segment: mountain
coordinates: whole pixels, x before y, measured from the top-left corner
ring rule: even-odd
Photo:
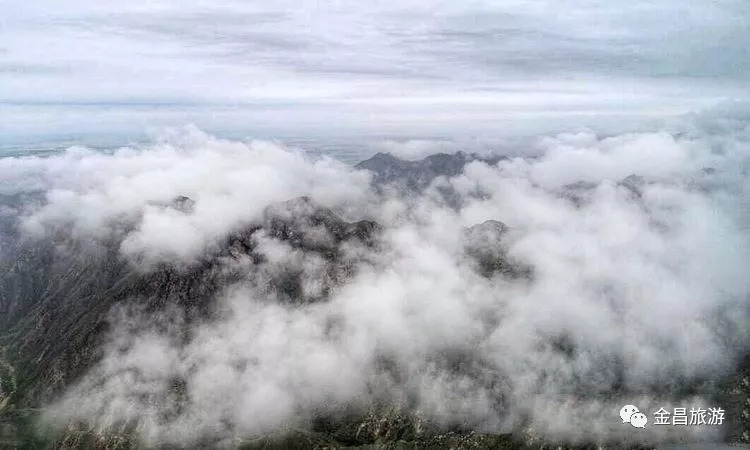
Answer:
[[[230,262],[242,259],[249,262],[252,271],[260,273],[268,262],[255,250],[260,236],[284,242],[306,254],[317,255],[326,262],[320,292],[322,296],[333,286],[353,273],[356,264],[339,251],[342,244],[356,241],[366,246],[375,245],[380,227],[373,221],[346,222],[330,210],[316,204],[307,196],[267,207],[260,222],[250,224],[225,237],[219,247],[196,262],[188,265],[161,264],[152,271],[140,271],[118,254],[119,242],[115,239],[102,243],[88,243],[63,238],[55,242],[28,240],[20,243],[1,261],[0,274],[0,324],[5,331],[0,338],[3,351],[0,367],[4,367],[0,396],[0,413],[29,410],[51,400],[102,356],[99,349],[110,326],[109,312],[113,306],[127,302],[136,302],[148,312],[174,306],[182,308],[190,323],[212,315],[216,293],[233,281],[243,277]],[[300,286],[301,270],[290,268],[265,281],[267,289],[283,302],[308,302],[322,299],[305,296]],[[187,197],[176,199],[174,207],[181,207],[192,202]],[[14,435],[16,425],[5,423],[4,431]]]
[[[0,410],[5,442],[32,441],[33,410],[52,400],[102,357],[101,347],[112,325],[110,312],[114,306],[135,303],[146,312],[155,312],[176,306],[186,313],[187,327],[214,314],[215,296],[225,287],[253,273],[251,277],[280,302],[295,303],[325,301],[327,293],[355,273],[358,262],[342,250],[346,245],[377,246],[382,227],[371,219],[349,222],[306,196],[267,206],[259,221],[248,224],[225,237],[218,247],[195,262],[187,265],[162,263],[152,270],[139,270],[119,254],[119,242],[115,237],[106,242],[83,242],[61,235],[55,240],[18,240],[12,251],[3,258],[0,270],[0,322],[5,330],[0,339],[3,351],[0,361]],[[305,255],[317,257],[326,262],[324,269],[314,275],[320,278],[321,286],[316,296],[306,293],[302,286],[305,268],[296,267],[264,273],[264,266],[271,263],[257,248],[262,239],[285,243]],[[481,251],[482,233],[503,233],[506,227],[498,222],[488,222],[466,230],[467,254],[475,257],[480,271],[487,277],[499,272],[517,275],[501,249]],[[55,441],[60,448],[83,448],[92,437],[91,432],[73,427]],[[192,209],[193,200],[183,196],[166,206],[188,214]],[[369,438],[362,436],[350,442],[364,444],[379,439],[380,430]],[[247,263],[237,270],[239,260]]]
[[[367,170],[373,173],[373,181],[376,187],[382,188],[387,185],[391,185],[404,193],[421,193],[438,177],[450,178],[462,173],[465,166],[470,162],[477,161],[492,165],[503,159],[502,157],[481,157],[477,155],[460,152],[453,154],[440,153],[429,155],[420,160],[403,160],[389,153],[380,153],[376,154],[370,158],[359,163],[355,167],[362,170]]]
[[[36,429],[37,412],[76,382],[103,358],[102,348],[114,325],[112,311],[123,306],[136,307],[147,314],[178,309],[184,316],[182,332],[189,340],[194,326],[219,314],[216,298],[226,287],[239,282],[249,283],[276,303],[293,306],[327,302],[331,293],[373,261],[367,260],[382,244],[387,227],[371,219],[348,220],[339,213],[320,204],[305,195],[268,206],[259,217],[222,236],[195,261],[161,262],[146,270],[121,255],[122,235],[114,234],[101,242],[74,239],[63,230],[47,240],[24,238],[8,223],[0,223],[4,239],[0,261],[0,368],[0,448],[138,448],[142,446],[134,430],[100,430],[87,423],[73,423],[61,433]],[[492,448],[511,449],[551,448],[544,438],[527,432],[516,434],[487,434],[466,427],[434,423],[417,412],[375,403],[367,408],[342,411],[320,411],[306,428],[289,427],[264,436],[251,436],[236,443],[236,448]],[[419,161],[405,161],[381,152],[356,167],[373,173],[373,181],[380,190],[392,185],[413,194],[424,191],[436,178],[457,176],[470,161],[494,162],[463,153],[431,155]],[[476,275],[493,280],[532,281],[535,276],[534,268],[509,256],[505,239],[514,231],[500,220],[488,220],[466,228],[458,239]],[[745,407],[740,400],[750,392],[748,361],[724,383],[722,394],[734,422],[733,439],[742,442]],[[159,207],[170,208],[178,214],[191,214],[196,203],[185,195]],[[567,191],[576,204],[581,202],[591,185],[570,186]],[[621,183],[638,198],[643,180],[633,175]],[[285,246],[296,259],[277,261],[271,256],[275,245]],[[177,398],[185,393],[184,380],[174,380],[173,393]],[[574,352],[573,344],[554,341],[562,354]],[[633,444],[611,444],[607,448],[648,448]],[[559,443],[559,448],[595,448],[591,446]],[[196,443],[196,448],[214,446],[211,441]]]

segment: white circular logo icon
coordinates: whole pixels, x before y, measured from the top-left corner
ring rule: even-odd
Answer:
[[[633,427],[640,428],[645,428],[646,424],[647,424],[648,420],[646,415],[640,412],[636,412],[632,414],[630,418],[630,422]]]

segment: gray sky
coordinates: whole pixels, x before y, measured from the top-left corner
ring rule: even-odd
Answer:
[[[74,132],[140,132],[150,127],[194,123],[204,128],[264,134],[394,133],[411,134],[489,133],[509,128],[532,129],[545,122],[576,126],[605,121],[620,123],[678,114],[747,96],[750,78],[750,3],[743,0],[556,1],[457,1],[293,2],[173,0],[93,2],[44,0],[33,2],[0,0],[0,132],[6,136]]]

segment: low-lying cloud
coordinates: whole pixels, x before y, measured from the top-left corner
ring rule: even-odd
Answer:
[[[490,432],[517,430],[521,426],[563,437],[603,438],[625,436],[617,414],[625,398],[649,411],[686,399],[669,396],[682,385],[714,380],[731,369],[738,352],[746,348],[750,284],[745,271],[750,259],[747,208],[747,128],[724,121],[717,131],[692,120],[689,133],[658,132],[602,138],[593,134],[565,134],[537,140],[533,158],[513,157],[494,164],[472,161],[459,176],[434,182],[451,188],[463,199],[458,209],[444,203],[435,186],[415,199],[373,192],[370,175],[327,158],[312,160],[277,143],[225,141],[189,128],[142,148],[120,149],[106,154],[78,148],[50,158],[0,159],[0,185],[5,192],[37,190],[45,200],[19,214],[22,230],[38,239],[63,230],[80,239],[118,239],[120,255],[144,272],[160,262],[188,266],[213,250],[225,235],[259,219],[267,205],[306,194],[350,220],[373,219],[384,228],[377,247],[353,245],[346,249],[358,269],[322,301],[303,304],[282,304],[261,285],[276,270],[298,266],[307,292],[320,294],[321,261],[269,236],[262,236],[256,249],[270,261],[261,271],[241,258],[222,262],[245,276],[214,297],[216,316],[191,325],[187,339],[179,308],[155,315],[124,304],[115,308],[103,359],[48,409],[47,421],[85,420],[104,427],[133,422],[145,443],[221,442],[304,423],[319,411],[385,402],[447,425],[459,424]],[[509,226],[499,241],[485,243],[502,247],[510,259],[533,269],[529,278],[483,277],[465,254],[465,227],[496,219]],[[181,211],[168,205],[179,194],[195,200],[192,210]],[[648,429],[643,435],[657,440],[680,430]],[[183,384],[184,398],[174,398],[176,380]],[[688,398],[696,407],[706,399]]]

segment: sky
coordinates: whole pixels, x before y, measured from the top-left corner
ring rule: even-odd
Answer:
[[[141,133],[152,128],[193,124],[213,132],[270,136],[391,135],[511,134],[551,127],[636,123],[709,107],[720,102],[747,98],[750,83],[750,4],[743,0],[685,1],[667,0],[597,2],[588,0],[488,1],[453,2],[413,0],[361,2],[152,0],[95,2],[44,0],[33,2],[0,0],[0,133],[5,140],[82,133]]]

